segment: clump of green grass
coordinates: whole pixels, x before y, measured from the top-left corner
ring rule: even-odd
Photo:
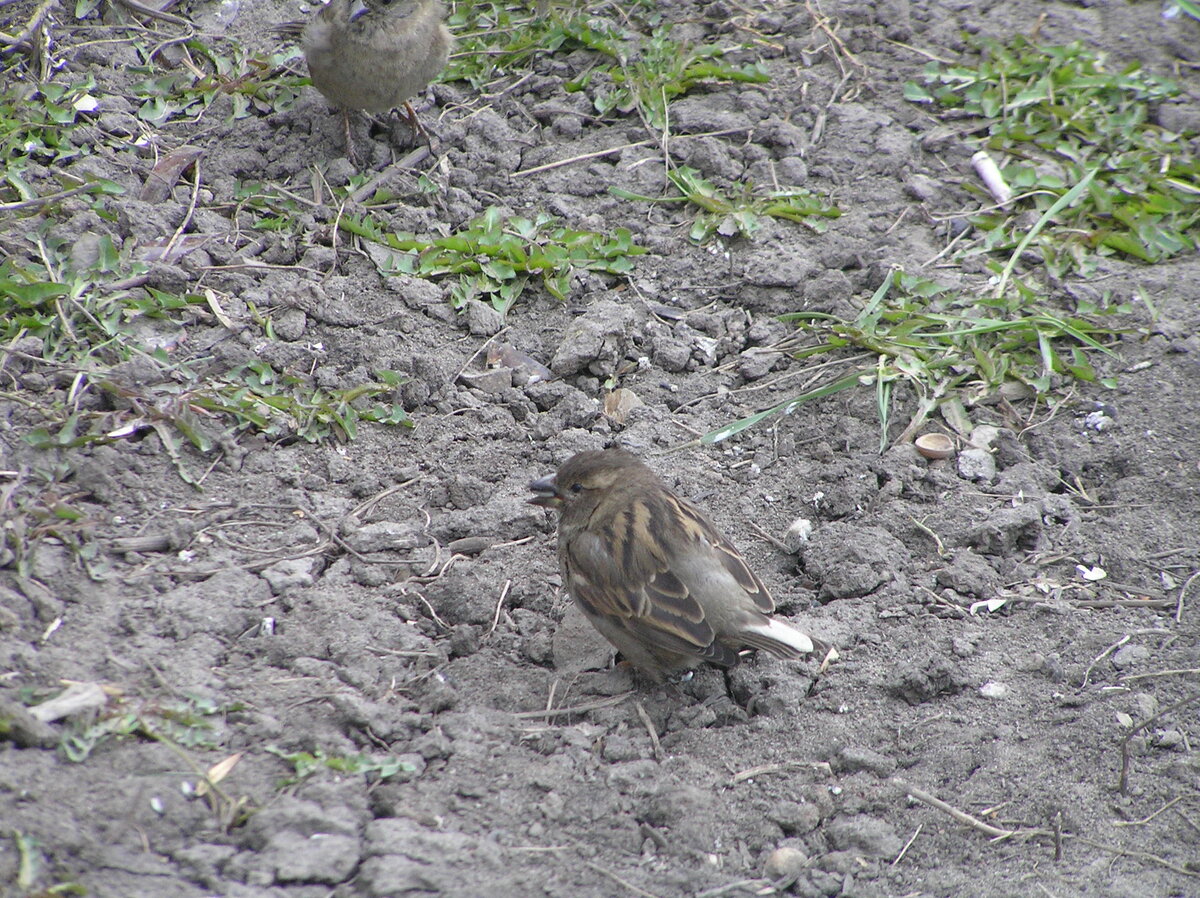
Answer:
[[[106,289],[108,285],[124,277],[143,274],[147,267],[131,259],[127,248],[116,246],[107,235],[96,238],[90,258],[78,258],[72,252],[74,244],[64,237],[51,236],[45,226],[35,237],[37,259],[11,257],[0,263],[0,339],[12,341],[28,335],[41,338],[46,356],[61,361],[78,361],[106,348],[119,352],[115,344],[124,324],[138,314],[154,317],[167,314],[187,305],[187,301],[170,298],[154,290],[136,296],[128,291]]]
[[[827,219],[840,217],[841,212],[833,203],[809,191],[797,188],[763,192],[739,181],[732,185],[732,196],[722,191],[693,168],[684,166],[667,171],[668,180],[679,190],[680,196],[649,197],[614,187],[608,188],[611,194],[623,199],[656,203],[687,203],[699,208],[689,232],[689,237],[695,244],[703,244],[717,236],[729,239],[741,236],[751,238],[760,230],[762,217],[772,217],[802,223],[821,234],[827,229]]]
[[[61,896],[84,896],[88,895],[88,889],[84,885],[73,880],[61,881],[36,889],[44,878],[49,878],[48,864],[38,840],[34,837],[14,828],[9,831],[18,858],[15,873],[12,879],[16,895],[32,898],[57,898]]]
[[[458,37],[458,49],[443,75],[444,80],[465,80],[478,90],[494,79],[528,66],[536,55],[585,49],[597,54],[592,65],[564,85],[568,92],[588,90],[599,115],[639,113],[647,126],[660,131],[667,126],[669,102],[704,82],[764,83],[770,79],[761,63],[735,64],[724,59],[728,49],[714,45],[697,45],[673,38],[670,24],[659,24],[659,12],[648,2],[636,3],[625,13],[629,16],[640,14],[647,20],[648,35],[596,15],[585,6],[549,5],[544,12],[529,17],[517,16],[501,3],[458,4],[449,20]]]
[[[633,243],[629,230],[620,228],[608,235],[568,228],[543,211],[532,217],[506,216],[497,208],[492,206],[465,227],[446,237],[427,239],[408,234],[384,232],[370,217],[342,217],[341,228],[395,251],[381,268],[384,274],[401,273],[426,278],[452,277],[451,302],[459,310],[473,297],[489,302],[498,311],[505,314],[525,291],[531,279],[537,279],[549,294],[563,301],[569,296],[571,277],[582,270],[626,277],[634,268],[634,257],[646,251]]]
[[[585,8],[547,3],[545,11],[531,13],[524,7],[517,14],[507,3],[492,2],[456,3],[447,21],[456,38],[456,50],[441,77],[444,81],[465,80],[478,91],[490,82],[528,68],[536,56],[586,48],[614,57],[623,35],[616,26],[599,17],[592,17]]]
[[[235,42],[222,38],[225,51],[197,37],[180,44],[180,51],[187,54],[189,64],[161,70],[146,47],[138,46],[143,62],[129,69],[132,74],[144,76],[132,86],[135,94],[143,100],[136,114],[145,121],[158,125],[180,116],[200,117],[222,96],[230,100],[230,118],[234,120],[288,108],[296,101],[302,86],[310,82],[307,78],[286,73],[285,65],[299,58],[300,51],[294,47],[272,54],[255,54]]]
[[[132,738],[146,738],[169,743],[175,747],[208,750],[220,748],[222,741],[214,726],[214,720],[241,709],[241,704],[221,706],[204,697],[188,696],[180,700],[131,708],[121,701],[95,719],[79,725],[63,737],[61,747],[67,759],[76,763],[84,762],[98,746],[108,741]]]
[[[253,811],[248,796],[233,797],[222,788],[221,783],[239,763],[243,753],[236,753],[207,768],[201,766],[188,750],[213,751],[224,747],[225,739],[219,718],[244,709],[239,703],[220,705],[204,697],[188,695],[181,699],[159,702],[134,703],[120,696],[104,704],[93,717],[78,721],[61,739],[60,748],[69,762],[84,763],[99,746],[136,739],[155,741],[167,749],[195,775],[196,781],[183,784],[190,794],[205,801],[221,828],[227,830],[244,823]]]
[[[84,568],[88,568],[98,553],[98,547],[92,539],[92,524],[87,515],[77,503],[79,496],[65,481],[71,472],[65,465],[52,465],[44,470],[19,470],[8,480],[0,497],[0,518],[6,523],[0,530],[0,568],[12,568],[21,578],[30,576],[39,545],[43,540],[52,539],[65,546]]]
[[[273,438],[297,437],[308,442],[321,442],[329,439],[352,440],[356,438],[358,422],[410,426],[414,424],[400,406],[383,400],[407,379],[398,372],[380,368],[373,372],[374,380],[339,390],[326,390],[313,386],[308,378],[277,370],[263,361],[240,366],[226,375],[200,384],[186,394],[186,400],[195,410],[232,419],[242,428],[256,431]],[[204,452],[213,446],[210,439],[196,446]],[[194,445],[198,441],[188,434]]]
[[[598,66],[565,84],[568,93],[591,88],[594,96],[593,104],[602,117],[612,112],[628,113],[638,111],[647,127],[662,131],[668,124],[668,108],[671,101],[689,92],[699,83],[764,83],[770,80],[765,68],[760,62],[741,65],[731,64],[723,59],[727,51],[717,45],[698,45],[677,41],[671,37],[671,25],[656,27],[647,38],[638,40],[635,49],[615,48],[610,51],[615,64]]]
[[[146,356],[163,372],[157,383],[118,385],[99,377],[98,388],[120,399],[116,409],[82,412],[54,406],[48,409],[52,422],[31,429],[24,435],[27,442],[40,449],[60,449],[119,442],[149,431],[157,433],[186,481],[194,482],[180,462],[178,433],[200,452],[211,452],[224,438],[236,438],[247,430],[284,442],[297,438],[312,443],[333,439],[345,441],[356,439],[359,422],[414,426],[401,406],[384,400],[406,379],[396,371],[375,370],[374,380],[341,390],[326,390],[313,386],[308,378],[281,371],[262,361],[241,365],[224,374],[200,373],[186,363],[173,361],[160,349]]]
[[[202,452],[208,452],[224,438],[235,438],[245,431],[255,431],[275,439],[355,439],[359,421],[412,426],[402,408],[386,400],[404,380],[397,372],[378,370],[374,380],[341,391],[316,388],[309,378],[278,370],[261,360],[218,373],[173,357],[166,348],[142,343],[136,324],[151,318],[180,328],[208,314],[209,299],[197,294],[176,295],[152,288],[114,289],[112,285],[146,270],[105,235],[97,238],[91,254],[80,264],[66,239],[37,234],[38,260],[9,258],[0,264],[0,339],[10,345],[27,336],[41,341],[41,357],[60,367],[75,368],[81,381],[115,396],[111,407],[83,411],[72,398],[58,397],[37,405],[45,423],[31,428],[24,438],[37,448],[56,449],[120,441],[152,429],[158,433],[185,478],[191,480],[178,461],[176,432]],[[161,373],[136,385],[115,385],[107,375],[113,366],[138,357]],[[270,333],[270,319],[258,316],[261,326]]]
[[[73,82],[48,82],[35,86],[28,83],[12,82],[0,94],[0,150],[8,165],[30,156],[49,162],[64,162],[90,152],[91,148],[84,140],[77,143],[71,140],[72,133],[78,124],[81,111],[95,107],[95,81],[90,75]],[[9,174],[6,170],[5,181]]]
[[[295,774],[281,782],[280,788],[291,786],[306,779],[324,768],[339,774],[371,775],[379,779],[386,779],[402,772],[413,772],[415,768],[410,764],[393,756],[376,757],[362,754],[348,755],[330,755],[319,749],[314,752],[289,752],[269,746],[266,750],[293,765]]]
[[[1171,0],[1165,7],[1164,15],[1176,15],[1181,11],[1200,22],[1200,3],[1195,0]]]
[[[1177,86],[1130,65],[1118,71],[1109,70],[1103,58],[1078,42],[1066,46],[1042,47],[1020,36],[1005,44],[983,40],[984,57],[977,66],[947,66],[931,62],[921,82],[905,85],[907,99],[950,111],[959,123],[963,117],[977,120],[981,146],[1008,159],[1001,172],[1019,196],[1009,209],[988,209],[970,218],[986,235],[976,251],[988,253],[1013,249],[1023,236],[1019,213],[1030,208],[1042,214],[1093,170],[1095,174],[1085,194],[1059,213],[1034,243],[1053,272],[1089,271],[1097,255],[1120,254],[1151,263],[1196,247],[1194,228],[1200,217],[1200,162],[1185,135],[1171,133],[1150,120],[1153,106],[1179,94]]]
[[[73,82],[48,82],[38,85],[14,82],[0,90],[0,203],[8,204],[15,214],[36,214],[57,199],[76,194],[114,195],[122,192],[120,186],[108,180],[97,178],[81,181],[65,172],[65,164],[92,153],[95,148],[91,140],[78,137],[75,133],[83,123],[80,117],[96,108],[95,81],[90,76]],[[26,173],[34,162],[53,167],[51,175],[59,180],[61,189],[45,195],[45,181],[36,185],[30,183]]]
[[[801,312],[782,316],[811,338],[809,345],[793,354],[801,361],[833,353],[854,353],[847,363],[855,367],[851,373],[830,378],[814,389],[702,436],[701,443],[717,443],[777,414],[790,414],[806,402],[865,385],[875,388],[880,417],[882,451],[890,441],[890,411],[895,386],[906,385],[917,398],[916,411],[897,440],[909,439],[929,416],[938,409],[956,431],[970,430],[968,408],[1012,384],[1022,385],[1029,396],[1046,397],[1074,381],[1115,386],[1114,379],[1098,374],[1088,353],[1111,353],[1106,345],[1119,331],[1092,323],[1095,317],[1130,311],[1128,306],[1114,304],[1080,304],[1071,316],[1046,308],[1029,289],[1018,284],[1018,293],[1000,297],[958,292],[930,279],[895,271],[889,276],[857,315],[850,319],[825,313]]]

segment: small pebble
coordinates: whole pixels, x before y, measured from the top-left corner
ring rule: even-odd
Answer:
[[[979,688],[980,694],[986,698],[993,698],[997,699],[1006,697],[1009,692],[1009,688],[1004,684],[992,681],[988,681]]]
[[[808,863],[808,856],[798,848],[785,846],[775,849],[768,857],[765,864],[765,875],[772,880],[797,877],[803,872]]]

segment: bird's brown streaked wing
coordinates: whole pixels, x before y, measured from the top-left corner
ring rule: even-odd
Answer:
[[[273,32],[281,37],[293,40],[298,40],[301,36],[307,23],[302,21],[291,21],[278,24],[272,28]]]
[[[668,570],[664,559],[647,552],[628,552],[623,544],[612,539],[612,533],[606,529],[603,537],[587,530],[567,542],[565,565],[568,584],[574,598],[588,613],[615,619],[644,641],[670,651],[702,654],[714,641],[715,633],[705,619],[703,610],[680,580]]]
[[[686,500],[672,496],[680,525],[696,540],[703,539],[713,547],[721,563],[753,601],[758,609],[769,614],[775,610],[775,603],[768,589],[751,569],[741,554],[734,546],[696,507]]]

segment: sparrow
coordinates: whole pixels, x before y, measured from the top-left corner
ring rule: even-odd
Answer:
[[[631,664],[661,683],[666,675],[709,661],[727,667],[735,665],[746,648],[762,649],[780,658],[794,658],[815,651],[811,637],[770,616],[776,603],[737,549],[699,508],[674,493],[639,459],[621,448],[576,453],[552,475],[530,482],[531,504],[558,510],[557,551],[566,588],[592,624]]]
[[[301,31],[300,42],[314,87],[341,111],[348,156],[355,157],[349,126],[349,109],[372,113],[387,112],[402,105],[412,131],[430,140],[408,100],[426,88],[445,66],[453,40],[443,21],[444,10],[439,0],[330,0]],[[295,24],[280,27],[282,33],[296,32]]]

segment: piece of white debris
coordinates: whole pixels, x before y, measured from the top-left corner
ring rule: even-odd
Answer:
[[[979,689],[980,694],[986,698],[1003,698],[1008,695],[1009,689],[1005,684],[993,681],[990,681],[983,684]]]
[[[1013,194],[1011,187],[1007,184],[997,164],[986,151],[975,152],[971,159],[972,166],[998,205],[1003,207],[1011,201]]]
[[[990,612],[995,612],[1004,606],[1007,602],[1007,598],[994,598],[986,600],[975,602],[970,605],[968,610],[971,615],[975,615],[981,609]]]
[[[784,536],[784,542],[790,551],[797,552],[801,546],[809,541],[814,529],[812,522],[805,518],[797,518],[788,528]]]

